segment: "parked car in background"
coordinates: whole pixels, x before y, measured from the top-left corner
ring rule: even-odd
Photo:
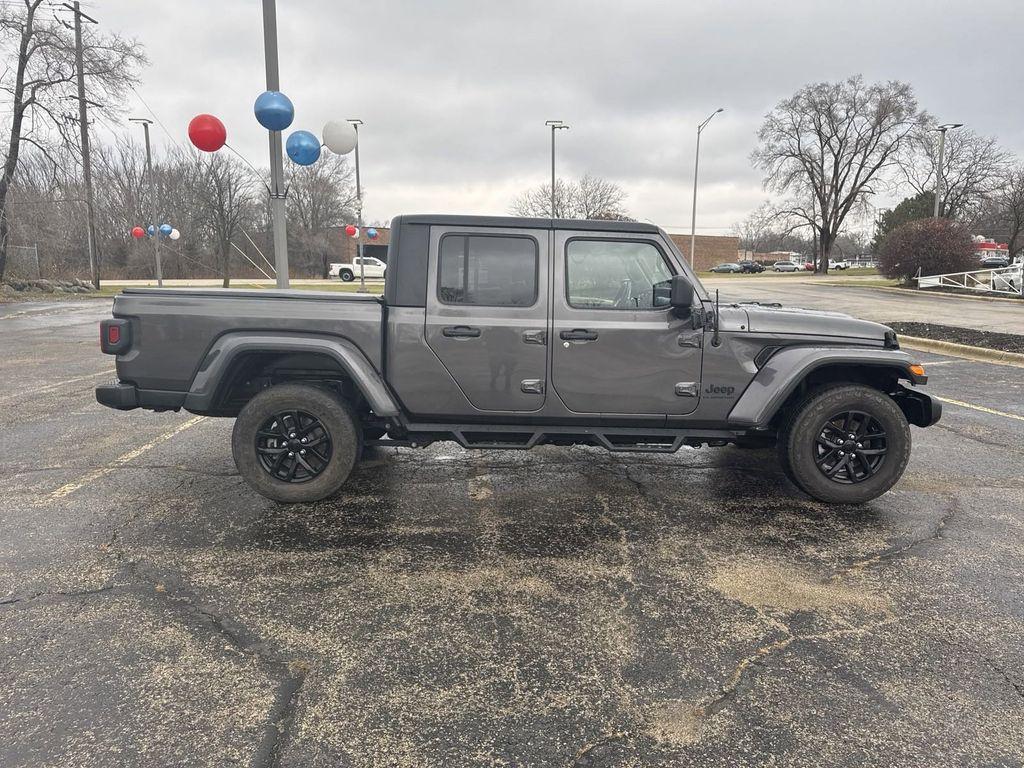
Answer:
[[[803,263],[803,269],[806,271],[814,271],[815,267],[814,262],[808,261]]]
[[[724,263],[716,266],[709,271],[717,273],[740,273],[744,271],[740,264],[736,263]]]
[[[1010,263],[1008,257],[1001,255],[992,255],[984,257],[981,261],[981,266],[988,268],[999,268],[1008,267]]]
[[[850,263],[845,260],[841,260],[829,259],[829,270],[845,270],[850,268]]]
[[[330,264],[329,276],[339,278],[345,282],[349,282],[360,276],[362,266],[362,273],[366,278],[381,279],[385,277],[387,266],[385,262],[373,257],[356,257],[349,263],[334,263]]]
[[[796,272],[801,269],[801,266],[791,261],[777,261],[773,266],[773,270],[777,272]]]
[[[757,262],[749,260],[745,260],[737,263],[741,267],[741,271],[745,273],[760,273],[765,271],[765,267],[761,264]]]

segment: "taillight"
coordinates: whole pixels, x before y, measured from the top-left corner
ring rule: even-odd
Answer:
[[[103,352],[109,354],[121,354],[130,347],[130,328],[129,321],[121,318],[115,318],[102,321],[100,327],[100,345]]]

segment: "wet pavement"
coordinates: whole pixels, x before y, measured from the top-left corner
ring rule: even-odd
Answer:
[[[783,478],[769,452],[711,449],[656,456],[546,447],[529,452],[467,452],[449,445],[368,454],[345,493],[325,503],[280,507],[254,494],[236,474],[228,448],[231,422],[182,414],[116,413],[95,404],[91,387],[109,377],[113,363],[97,351],[96,321],[108,311],[105,301],[0,310],[0,704],[0,766],[745,766],[898,765],[1018,766],[1024,764],[1024,447],[1024,369],[925,355],[935,392],[948,401],[941,425],[913,432],[915,447],[908,471],[894,491],[859,509],[810,502]]]

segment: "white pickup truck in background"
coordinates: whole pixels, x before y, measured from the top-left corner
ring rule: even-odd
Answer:
[[[361,273],[361,267],[366,278],[377,279],[383,279],[388,265],[375,257],[355,257],[351,263],[331,263],[329,273],[331,277],[339,278],[345,282],[350,282],[359,277]]]

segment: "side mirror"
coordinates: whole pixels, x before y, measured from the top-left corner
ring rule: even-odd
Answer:
[[[670,306],[679,313],[689,312],[692,308],[694,297],[694,287],[684,275],[674,275],[670,282]]]

